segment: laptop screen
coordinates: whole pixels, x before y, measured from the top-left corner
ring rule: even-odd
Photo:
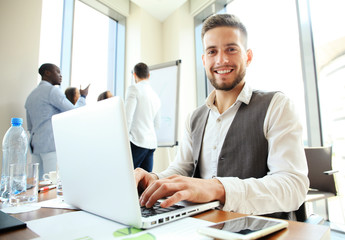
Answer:
[[[123,100],[119,97],[114,97],[102,101],[62,113],[53,116],[52,121],[60,176],[63,188],[63,193],[64,199],[67,203],[89,212],[126,224],[135,226],[139,226],[141,217],[137,191],[133,174],[133,166],[127,128]]]

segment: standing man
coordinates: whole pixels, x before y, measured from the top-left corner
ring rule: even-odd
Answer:
[[[128,129],[134,166],[134,168],[140,167],[151,173],[153,166],[153,154],[157,146],[157,138],[155,130],[159,128],[160,118],[160,112],[161,102],[158,96],[149,84],[149,67],[144,63],[139,63],[135,65],[133,74],[135,79],[136,84],[129,86],[128,91],[127,89],[125,104]]]
[[[31,92],[26,101],[25,105],[28,131],[30,132],[30,148],[32,152],[32,162],[39,163],[40,168],[39,171],[41,180],[44,173],[48,173],[50,171],[56,171],[57,167],[57,160],[55,146],[51,120],[53,115],[73,109],[77,107],[85,105],[85,99],[88,94],[89,86],[84,89],[80,89],[80,96],[75,106],[68,100],[60,88],[54,86],[61,84],[62,78],[59,67],[50,63],[45,63],[38,69],[42,79],[38,86]]]
[[[222,210],[248,214],[263,215],[269,214],[273,217],[294,219],[293,211],[297,210],[304,201],[309,187],[309,183],[307,175],[308,171],[302,138],[303,127],[292,103],[285,95],[279,92],[265,92],[252,89],[245,81],[246,69],[251,63],[253,56],[252,51],[247,48],[247,32],[245,27],[235,15],[225,14],[220,14],[212,16],[205,20],[202,30],[202,37],[204,52],[202,56],[203,64],[208,78],[215,89],[208,97],[204,105],[196,109],[189,117],[186,122],[184,136],[176,158],[165,171],[158,174],[148,173],[141,169],[136,169],[134,173],[139,190],[144,190],[140,198],[141,206],[151,207],[158,199],[171,196],[161,203],[161,207],[168,207],[182,200],[187,200],[198,203],[220,200]]]

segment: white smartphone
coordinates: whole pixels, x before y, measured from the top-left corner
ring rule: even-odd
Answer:
[[[222,239],[241,239],[239,240],[248,239],[256,239],[287,227],[289,222],[282,220],[278,219],[255,216],[246,216],[222,222],[198,229],[198,232],[204,235],[215,238]]]

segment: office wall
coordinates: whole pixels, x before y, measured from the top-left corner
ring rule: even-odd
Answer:
[[[26,130],[26,122],[24,106],[26,98],[30,92],[37,84],[37,75],[39,51],[40,26],[42,1],[40,0],[33,1],[13,0],[1,0],[0,5],[0,87],[0,136],[1,142],[5,133],[10,126],[10,121],[11,117],[20,117],[24,119],[24,126]]]
[[[195,62],[194,39],[194,23],[193,18],[189,12],[189,2],[186,2],[162,23],[154,18],[145,11],[132,2],[130,6],[130,14],[127,19],[126,52],[126,87],[131,83],[131,71],[137,62],[142,61],[150,65],[182,59],[180,81],[179,115],[178,124],[178,135],[180,140],[182,135],[186,117],[189,112],[193,110],[196,106]],[[154,158],[154,171],[158,172],[164,170],[175,157],[177,147],[172,148],[158,148],[155,153]]]
[[[194,21],[189,12],[189,3],[187,2],[170,16],[166,20],[163,25],[164,58],[164,61],[169,61],[178,59],[182,59],[181,68],[180,82],[179,115],[179,130],[178,135],[180,140],[183,133],[183,128],[187,114],[193,110],[196,106],[196,77],[194,41]]]
[[[130,14],[126,20],[126,71],[125,75],[126,87],[131,84],[132,77],[131,72],[135,64],[139,62],[144,62],[149,65],[153,65],[161,63],[163,59],[162,28],[163,27],[162,23],[150,15],[144,10],[139,7],[135,4],[131,2],[130,9]]]
[[[163,37],[164,51],[163,62],[166,62],[178,59],[182,60],[181,66],[180,79],[179,103],[178,136],[179,142],[182,138],[185,124],[185,120],[187,116],[196,106],[196,85],[194,39],[194,20],[189,11],[189,2],[186,2],[170,16],[163,22]],[[172,148],[168,148],[158,149],[155,160],[155,168],[158,170],[162,170],[166,168],[170,162],[174,160],[179,146]]]

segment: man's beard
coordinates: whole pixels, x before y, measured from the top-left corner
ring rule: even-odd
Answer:
[[[242,72],[237,75],[234,81],[229,84],[218,84],[213,76],[211,77],[209,77],[210,82],[215,89],[218,90],[229,91],[235,88],[243,79],[246,73],[246,70],[243,70]]]

